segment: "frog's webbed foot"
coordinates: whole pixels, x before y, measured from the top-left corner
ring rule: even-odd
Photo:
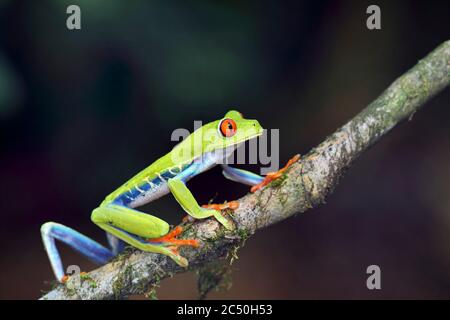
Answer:
[[[275,172],[269,172],[265,177],[263,181],[253,186],[250,190],[253,193],[262,188],[273,181],[279,178],[292,164],[296,162],[300,159],[300,155],[297,154],[289,160],[285,166],[279,170]]]
[[[221,211],[227,209],[236,210],[239,206],[239,205],[238,201],[230,201],[222,204],[208,204],[202,205],[202,208],[207,209],[212,209],[217,211]],[[189,215],[183,216],[182,223],[187,223],[196,221],[195,220],[195,219]]]
[[[178,254],[178,248],[181,246],[190,246],[196,248],[200,245],[197,239],[181,239],[175,238],[183,232],[183,228],[180,226],[178,226],[162,237],[147,239],[149,243],[157,244],[161,244],[165,246],[169,249],[175,254]]]
[[[188,260],[179,254],[179,247],[184,246],[199,247],[200,245],[199,241],[195,239],[179,239],[176,237],[183,232],[183,228],[181,226],[177,226],[171,231],[165,235],[157,238],[153,238],[147,239],[148,245],[153,247],[154,252],[158,252],[167,255],[175,261],[179,265],[183,267],[188,267]]]
[[[211,209],[219,211],[227,209],[235,210],[239,208],[239,202],[237,201],[230,201],[222,204],[208,204],[202,205],[202,208]]]

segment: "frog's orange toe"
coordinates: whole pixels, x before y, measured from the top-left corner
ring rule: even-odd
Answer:
[[[64,275],[61,279],[60,282],[64,284],[68,281],[69,277],[68,275]]]
[[[271,182],[279,178],[292,164],[296,162],[300,159],[300,155],[297,154],[289,160],[285,166],[279,170],[275,172],[269,172],[266,176],[262,182],[251,187],[250,191],[253,193],[262,188]]]
[[[195,239],[178,239],[175,237],[182,233],[183,229],[181,226],[178,226],[175,228],[167,234],[161,237],[157,238],[148,239],[147,241],[153,243],[162,243],[167,244],[172,251],[174,251],[171,249],[176,249],[180,246],[186,246],[199,247],[199,241]]]
[[[231,201],[221,204],[210,204],[202,205],[203,208],[216,210],[219,211],[227,209],[235,210],[239,208],[239,202],[237,201]]]
[[[239,208],[239,202],[237,201],[232,201],[228,202],[228,208],[232,210],[235,210]]]

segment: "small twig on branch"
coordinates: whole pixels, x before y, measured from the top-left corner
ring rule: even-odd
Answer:
[[[198,221],[189,226],[183,237],[198,239],[202,245],[199,249],[183,249],[182,253],[190,262],[190,269],[196,268],[220,257],[226,256],[257,230],[266,227],[300,212],[304,212],[321,204],[334,188],[344,172],[358,156],[401,121],[410,117],[431,98],[450,84],[450,41],[446,41],[397,80],[374,101],[360,113],[311,151],[299,161],[293,164],[284,176],[254,194],[249,194],[238,200],[241,206],[231,215],[236,227],[235,231],[226,231],[213,219]],[[45,295],[41,299],[101,299],[124,298],[131,294],[143,294],[162,279],[187,270],[178,266],[165,256],[156,254],[134,251],[120,257],[88,274],[90,281],[81,281],[79,286],[74,286],[75,281],[69,280],[66,285],[60,285]]]

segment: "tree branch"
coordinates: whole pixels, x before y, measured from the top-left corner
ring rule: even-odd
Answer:
[[[345,171],[356,158],[402,120],[409,118],[431,98],[450,84],[450,40],[442,44],[396,81],[365,109],[300,160],[292,165],[286,174],[263,189],[253,194],[249,194],[238,200],[240,204],[239,208],[230,215],[236,227],[235,231],[226,231],[213,219],[198,221],[188,225],[182,237],[198,239],[202,244],[200,249],[183,248],[182,253],[190,262],[190,269],[194,269],[218,258],[228,255],[257,230],[266,227],[300,212],[304,212],[323,203],[326,196],[330,194]],[[126,252],[111,262],[91,272],[87,276],[76,285],[76,277],[72,277],[65,285],[59,285],[41,299],[100,299],[123,298],[131,294],[143,294],[162,279],[187,270],[178,266],[166,256],[138,251]]]

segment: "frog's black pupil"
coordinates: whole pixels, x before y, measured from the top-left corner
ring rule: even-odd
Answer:
[[[231,130],[233,129],[233,127],[231,123],[228,123],[228,129]]]

